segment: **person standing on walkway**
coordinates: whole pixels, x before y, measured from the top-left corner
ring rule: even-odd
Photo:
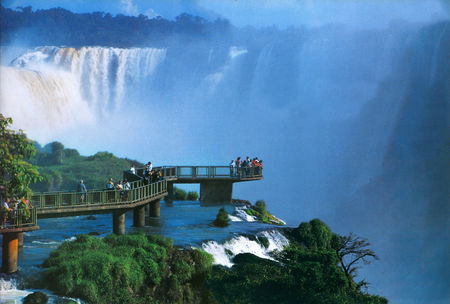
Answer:
[[[230,167],[230,176],[232,177],[236,175],[236,164],[235,160],[231,160]]]
[[[78,192],[82,193],[81,194],[80,199],[80,203],[84,203],[84,201],[86,197],[87,193],[87,189],[83,181],[84,180],[80,180],[80,182],[78,186]]]

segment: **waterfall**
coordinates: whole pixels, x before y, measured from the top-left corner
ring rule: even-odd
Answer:
[[[166,50],[153,48],[134,48],[130,49],[95,47],[83,47],[79,49],[52,47],[39,47],[34,50],[23,55],[13,60],[12,65],[20,68],[42,70],[55,69],[69,72],[77,81],[81,97],[88,102],[91,109],[106,114],[112,111],[120,109],[125,95],[131,92],[137,85],[142,85],[149,76],[154,72],[156,68],[165,58]]]
[[[202,244],[202,249],[214,256],[214,264],[217,264],[229,267],[233,266],[232,258],[237,255],[243,253],[251,253],[261,258],[275,260],[271,256],[271,252],[278,251],[282,251],[289,243],[286,237],[277,230],[270,230],[268,231],[264,231],[257,234],[255,239],[251,239],[246,236],[239,235],[232,238],[232,239],[221,244],[215,241],[209,241]],[[266,247],[258,240],[261,238],[266,238],[268,242],[268,246]]]
[[[1,67],[1,95],[0,112],[13,117],[16,124],[26,130],[34,130],[38,127],[41,133],[51,133],[56,128],[60,128],[64,130],[66,126],[76,123],[83,124],[91,124],[95,119],[93,114],[88,104],[81,96],[79,89],[79,82],[73,74],[65,71],[56,71],[50,70],[44,71],[28,70],[20,68],[10,67]]]

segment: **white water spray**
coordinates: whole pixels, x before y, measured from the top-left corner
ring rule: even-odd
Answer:
[[[214,264],[230,267],[233,265],[232,258],[237,255],[243,253],[250,253],[264,259],[274,260],[270,254],[276,250],[281,252],[289,243],[286,237],[276,230],[269,230],[271,231],[266,231],[256,234],[256,238],[267,238],[269,244],[267,248],[259,242],[255,240],[252,240],[245,236],[235,236],[230,240],[222,244],[215,241],[209,241],[202,244],[202,249],[214,256]]]

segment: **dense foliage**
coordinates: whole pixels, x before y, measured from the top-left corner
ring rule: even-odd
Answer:
[[[189,303],[208,302],[201,287],[206,276],[210,271],[213,259],[209,254],[197,249],[181,250],[173,246],[171,240],[156,235],[133,234],[124,236],[110,235],[103,239],[86,235],[80,235],[74,242],[66,242],[53,252],[43,265],[47,269],[44,276],[48,288],[58,294],[75,297],[93,303]]]
[[[288,233],[291,243],[289,247],[276,255],[281,263],[273,261],[262,259],[250,254],[241,254],[236,256],[233,261],[235,265],[231,268],[215,266],[210,277],[206,283],[206,287],[212,292],[219,303],[331,303],[335,304],[344,303],[356,303],[360,304],[367,303],[387,303],[386,299],[378,296],[368,295],[358,288],[349,286],[348,280],[339,264],[337,252],[334,242],[338,240],[340,236],[333,234],[325,224],[318,220],[314,220],[308,223],[303,223],[297,228],[293,229]]]
[[[255,217],[257,221],[263,222],[263,223],[279,225],[284,225],[284,222],[274,216],[267,211],[266,205],[265,201],[261,200],[259,200],[254,204],[256,205],[248,205],[248,208],[244,209],[247,214]]]
[[[191,191],[187,193],[186,192],[185,190],[175,187],[173,189],[173,199],[179,201],[185,200],[189,200],[193,201],[198,200],[199,196],[197,192],[195,191]]]
[[[17,132],[11,129],[10,126],[13,122],[11,118],[7,118],[0,114],[0,185],[6,196],[30,197],[32,193],[28,185],[32,182],[35,182],[41,179],[36,166],[34,166],[27,161],[36,153],[36,150],[32,143],[21,130]]]
[[[37,183],[31,184],[31,188],[35,191],[43,192],[61,190],[76,190],[79,180],[83,178],[88,190],[104,188],[109,178],[113,178],[115,182],[123,178],[123,171],[129,169],[133,163],[137,167],[143,167],[143,164],[133,160],[115,157],[112,153],[104,152],[99,152],[92,156],[81,156],[77,150],[64,148],[63,144],[57,142],[53,142],[42,147],[38,143],[34,143],[38,153],[31,159],[32,163],[39,166],[43,179]]]
[[[191,191],[187,193],[187,198],[185,199],[189,200],[194,201],[199,199],[199,194],[195,191]]]
[[[347,250],[358,252],[365,252],[367,243],[354,246],[356,242],[342,243],[349,238],[334,234],[321,220],[314,219],[308,223],[301,223],[297,228],[284,230],[291,244],[281,252],[277,252],[273,255],[279,262],[260,258],[248,253],[237,255],[233,260],[234,266],[230,268],[219,266],[211,267],[213,260],[212,256],[198,249],[183,250],[173,247],[171,240],[157,235],[132,234],[124,236],[110,235],[103,239],[85,235],[78,236],[75,241],[63,243],[42,265],[47,268],[44,275],[46,287],[61,295],[77,297],[92,303],[279,303],[384,304],[388,301],[381,297],[367,294],[361,288],[361,284],[349,284],[349,280],[340,262],[340,254]],[[359,242],[361,239],[351,235],[349,239]]]
[[[215,220],[214,219],[213,226],[220,227],[225,227],[229,225],[230,219],[226,211],[223,207],[221,208],[220,208]]]

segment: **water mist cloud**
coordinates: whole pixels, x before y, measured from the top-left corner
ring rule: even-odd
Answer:
[[[133,15],[144,14],[151,18],[158,15],[171,20],[183,13],[201,16],[211,20],[221,17],[229,20],[236,26],[252,26],[261,27],[274,25],[283,28],[294,26],[322,26],[328,24],[343,24],[354,27],[374,28],[387,27],[392,20],[402,20],[422,23],[450,18],[448,1],[434,0],[398,0],[394,1],[384,0],[367,0],[363,1],[353,0],[249,0],[224,1],[194,0],[181,1],[177,0],[164,1],[154,0],[120,0],[116,1],[104,0],[91,1],[81,0],[7,0],[2,3],[6,7],[12,8],[31,5],[35,9],[46,9],[56,7],[62,7],[75,12],[85,12],[102,11],[114,14],[124,14]]]

